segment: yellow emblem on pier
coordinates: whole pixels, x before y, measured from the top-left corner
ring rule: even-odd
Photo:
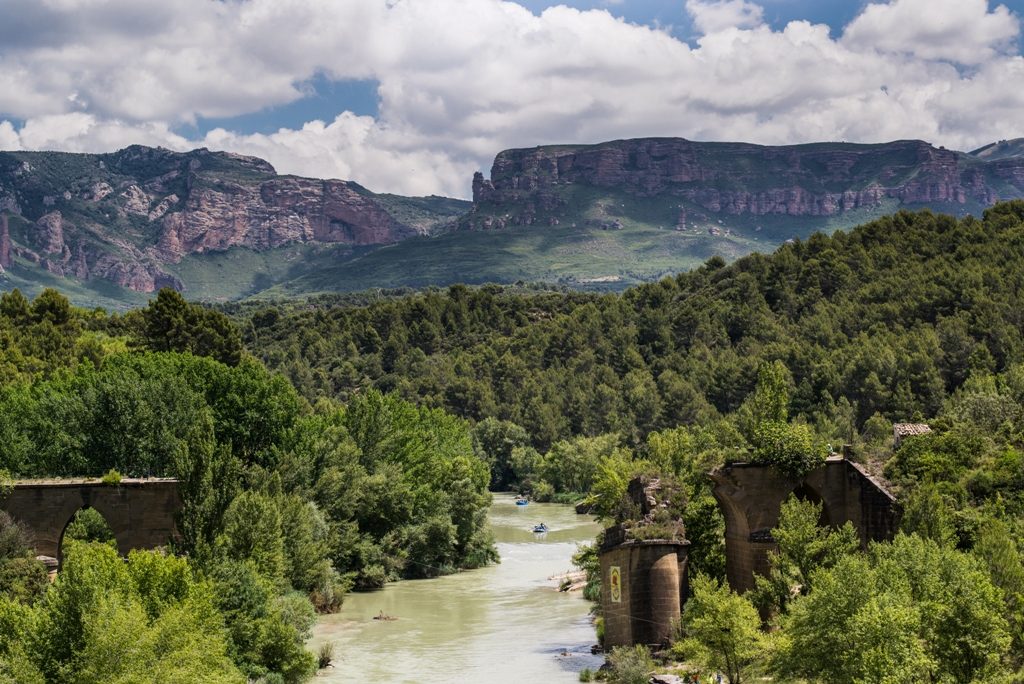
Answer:
[[[621,572],[619,566],[611,566],[610,571],[609,585],[610,587],[610,596],[613,603],[621,603]]]

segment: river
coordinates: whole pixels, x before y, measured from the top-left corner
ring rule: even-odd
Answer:
[[[572,569],[571,558],[579,542],[591,542],[600,527],[588,516],[578,516],[570,506],[532,503],[524,507],[515,507],[512,495],[496,494],[489,515],[502,563],[435,579],[396,582],[377,592],[349,594],[340,612],[320,618],[308,646],[315,652],[324,641],[334,643],[334,665],[320,672],[316,681],[353,683],[376,682],[427,684],[485,682],[496,684],[551,684],[577,682],[580,669],[600,667],[603,658],[589,654],[596,637],[588,613],[590,605],[579,593],[559,593],[550,577]],[[532,534],[531,527],[542,520],[551,530],[544,536]],[[372,620],[379,612],[398,618],[392,621]]]

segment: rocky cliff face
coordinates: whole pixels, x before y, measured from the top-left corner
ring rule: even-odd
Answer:
[[[302,178],[275,178],[258,184],[218,181],[202,188],[193,188],[179,210],[166,213],[160,222],[162,233],[155,252],[162,258],[176,263],[186,254],[227,249],[238,246],[261,250],[298,242],[338,243],[361,246],[393,243],[416,234],[412,228],[399,222],[371,198],[357,191],[355,185],[340,181],[324,181]]]
[[[495,159],[489,181],[478,173],[473,182],[474,214],[468,224],[480,228],[575,219],[569,197],[572,189],[584,187],[623,193],[636,197],[678,200],[683,222],[687,208],[714,214],[762,216],[770,214],[827,217],[856,209],[877,207],[887,199],[910,205],[919,204],[959,205],[968,208],[987,206],[1000,199],[1024,196],[1024,156],[988,161],[963,153],[934,147],[920,140],[871,145],[828,143],[775,147],[736,143],[701,143],[680,139],[636,139],[585,146],[560,146],[502,151]]]
[[[6,215],[0,215],[0,270],[11,267],[11,243],[9,231],[9,223]]]
[[[390,244],[421,233],[451,216],[432,217],[428,211],[417,214],[412,225],[399,220],[377,196],[352,182],[278,176],[271,165],[260,159],[205,150],[177,153],[162,149],[134,146],[109,154],[94,155],[53,153],[0,153],[0,213],[18,223],[15,237],[6,230],[0,238],[0,265],[10,266],[11,258],[19,258],[62,276],[72,276],[84,280],[101,278],[144,293],[166,286],[187,289],[171,268],[188,255],[243,247],[260,251],[291,244],[312,242],[353,247]]]

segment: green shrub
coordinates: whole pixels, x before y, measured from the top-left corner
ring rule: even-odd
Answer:
[[[119,485],[122,479],[122,474],[112,467],[109,471],[102,476],[101,482],[106,485]]]
[[[647,648],[642,645],[637,645],[631,648],[627,647],[617,647],[612,650],[608,658],[610,668],[608,681],[614,684],[648,684],[651,672],[655,669],[656,665]]]
[[[753,462],[774,466],[784,473],[797,478],[801,477],[820,465],[825,460],[825,452],[823,446],[814,444],[810,429],[807,425],[786,423],[781,421],[770,421],[759,424],[755,429],[753,440],[755,447]]]
[[[49,584],[47,569],[43,563],[31,557],[19,557],[0,562],[0,596],[4,595],[20,602],[30,604],[43,595]]]
[[[323,669],[331,665],[334,654],[334,646],[333,642],[325,642],[318,648],[318,669]]]
[[[538,502],[550,502],[553,498],[555,493],[554,488],[551,484],[544,480],[538,480],[533,483],[532,491],[533,499]]]

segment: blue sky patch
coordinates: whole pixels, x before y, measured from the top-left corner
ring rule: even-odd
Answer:
[[[377,91],[379,83],[375,80],[357,80],[333,81],[318,73],[314,78],[303,85],[303,90],[308,90],[309,95],[287,104],[233,117],[211,118],[199,118],[195,125],[182,125],[176,128],[175,132],[190,138],[200,138],[211,130],[219,128],[246,133],[272,134],[283,128],[295,129],[310,121],[319,120],[330,123],[341,113],[347,110],[359,115],[377,116],[379,102]]]

